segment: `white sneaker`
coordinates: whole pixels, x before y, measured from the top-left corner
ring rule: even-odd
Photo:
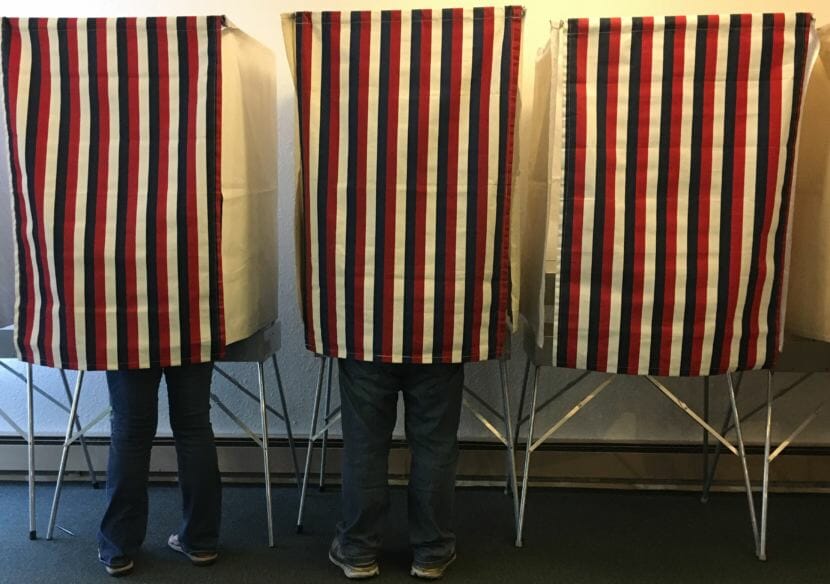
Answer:
[[[213,564],[218,558],[218,552],[187,552],[182,546],[177,535],[173,534],[168,539],[168,546],[172,549],[188,557],[194,566],[207,566]]]

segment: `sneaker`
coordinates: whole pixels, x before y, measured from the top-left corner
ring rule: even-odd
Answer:
[[[424,565],[413,562],[411,568],[410,575],[418,578],[430,580],[436,580],[442,578],[446,569],[456,560],[457,556],[454,552],[448,559],[437,564]]]
[[[196,566],[207,566],[213,564],[218,558],[218,552],[187,552],[182,546],[177,535],[173,534],[169,538],[167,543],[170,548],[188,557],[192,564]]]
[[[335,537],[330,547],[328,556],[330,561],[342,570],[347,579],[364,579],[378,576],[380,572],[378,563],[374,560],[367,563],[359,564],[353,564],[343,556],[338,538]]]
[[[115,558],[107,562],[102,559],[99,551],[98,559],[105,567],[106,572],[111,576],[116,577],[125,576],[132,572],[134,566],[134,562],[129,557],[121,556]]]

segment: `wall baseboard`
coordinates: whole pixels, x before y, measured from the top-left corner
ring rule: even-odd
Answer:
[[[549,442],[535,451],[531,462],[529,482],[534,487],[554,487],[694,491],[700,489],[703,481],[703,459],[701,446],[692,444],[638,443],[581,443]],[[830,492],[830,448],[799,446],[788,450],[771,465],[771,489],[778,492]],[[461,442],[457,483],[464,486],[492,486],[505,484],[505,450],[500,444],[488,442]],[[262,481],[262,461],[259,448],[247,438],[217,437],[220,465],[226,482],[255,483]],[[28,454],[25,441],[15,437],[0,437],[0,480],[25,480]],[[152,480],[159,482],[176,481],[176,459],[173,438],[160,437],[155,440],[151,465]],[[43,437],[36,440],[36,462],[39,480],[53,481],[58,468],[62,437]],[[296,480],[287,439],[277,438],[270,441],[270,458],[273,483],[290,484]],[[743,489],[743,479],[738,458],[728,453],[721,456],[713,491],[737,491]],[[404,441],[393,441],[389,462],[390,480],[393,484],[405,483],[410,461],[410,454]],[[109,439],[105,437],[89,437],[86,442],[100,481],[105,477]],[[330,439],[326,464],[326,482],[338,484],[342,439]],[[79,446],[73,445],[69,458],[66,477],[71,481],[89,480],[86,464]],[[754,481],[760,481],[764,450],[756,444],[747,448],[751,475]],[[318,442],[312,462],[312,478],[315,485],[319,474],[320,450]],[[298,465],[304,463],[307,440],[296,440]],[[517,451],[517,467],[521,467],[525,451]],[[710,464],[714,451],[712,446],[709,458]]]

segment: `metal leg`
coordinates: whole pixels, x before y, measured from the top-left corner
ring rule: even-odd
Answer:
[[[514,446],[514,454],[520,439],[520,430],[522,423],[522,419],[527,390],[527,385],[531,363],[530,359],[528,357],[523,376],[518,411],[516,417],[515,429],[513,442]],[[510,482],[509,472],[505,483],[505,495],[508,491]]]
[[[84,435],[80,434],[79,439],[90,476],[91,484],[94,489],[98,489],[99,486],[97,481],[96,474],[88,449]],[[68,403],[71,404],[72,396],[65,370],[61,369],[59,371],[61,376]],[[81,432],[82,426],[79,415],[76,419],[75,424],[77,430]]]
[[[530,458],[533,448],[533,435],[535,423],[536,407],[538,394],[539,376],[540,368],[534,365],[533,382],[533,391],[531,401],[530,417],[529,421],[522,480],[521,496],[515,545],[517,547],[522,547],[523,543],[523,529],[526,505]]]
[[[722,444],[718,441],[715,445],[715,450],[713,455],[711,464],[707,472],[700,502],[707,503],[711,492],[711,488],[718,465],[722,447]],[[728,407],[721,429],[721,435],[725,436],[730,428],[730,420],[732,413]],[[743,374],[741,371],[738,375],[738,382],[735,387],[736,399],[739,394],[743,379]]]
[[[764,455],[761,520],[760,540],[758,554],[759,560],[766,561],[766,556],[767,523],[768,517],[768,500],[771,438],[772,410],[772,405],[773,371],[768,370],[767,391],[766,418],[765,432]]]
[[[727,379],[737,441],[739,456],[741,462],[750,514],[750,518],[755,542],[756,554],[760,554],[760,547],[758,527],[750,479],[749,475],[740,423],[740,418],[737,406],[735,390],[733,384],[731,374],[727,374]]]
[[[516,473],[515,452],[515,443],[513,440],[513,435],[508,386],[508,368],[506,360],[500,360],[499,364],[502,392],[503,411],[505,427],[505,436],[507,440],[507,458],[509,481],[509,485],[512,491],[513,504],[514,510],[514,526],[518,525],[519,504]]]
[[[35,520],[35,464],[34,441],[34,402],[33,397],[32,364],[27,364],[26,382],[27,386],[27,427],[28,481],[29,507],[29,537],[32,541],[37,538]]]
[[[707,484],[709,465],[709,433],[704,427],[702,430],[702,471],[703,485]],[[707,375],[703,380],[704,384],[703,408],[704,412],[703,415],[704,421],[709,422],[710,388],[710,379]],[[701,498],[701,502],[706,502],[703,492]]]
[[[321,456],[319,478],[319,491],[323,492],[325,488],[325,472],[327,452],[328,429],[326,429],[322,437],[321,444]],[[330,420],[330,408],[332,385],[333,362],[329,362],[328,371],[327,389],[324,404],[324,426],[327,428]]]
[[[298,490],[301,488],[301,482],[300,473],[293,433],[291,419],[289,415],[280,373],[276,357],[276,354],[272,354],[272,361],[275,373],[279,398],[280,398],[286,429],[287,436],[293,464]]]
[[[52,539],[56,518],[69,451],[71,445],[73,428],[75,425],[84,375],[84,371],[79,371],[76,381],[76,388],[72,399],[67,427],[61,455],[57,479],[50,514],[46,537],[47,541]]]
[[[314,400],[312,416],[308,440],[308,445],[301,488],[298,515],[296,529],[298,534],[303,532],[303,518],[304,506],[309,476],[313,448],[314,436],[316,432],[322,389],[323,380],[327,359],[323,357],[321,360]]]
[[[263,362],[257,363],[258,375],[261,424],[262,438],[261,444],[263,459],[263,466],[265,477],[265,484],[266,506],[269,547],[274,547],[273,515],[272,514],[272,496],[269,451],[269,439],[267,415],[267,407],[265,390],[264,369]]]

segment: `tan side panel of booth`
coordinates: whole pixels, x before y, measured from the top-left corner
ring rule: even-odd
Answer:
[[[789,289],[785,327],[793,334],[817,340],[830,341],[830,25],[819,29],[821,66],[814,67],[807,90],[801,124],[793,214]]]
[[[277,319],[277,187],[276,62],[272,51],[238,29],[226,28],[222,37],[222,133],[222,178],[223,202],[222,258],[226,337],[228,344],[246,338]]]

